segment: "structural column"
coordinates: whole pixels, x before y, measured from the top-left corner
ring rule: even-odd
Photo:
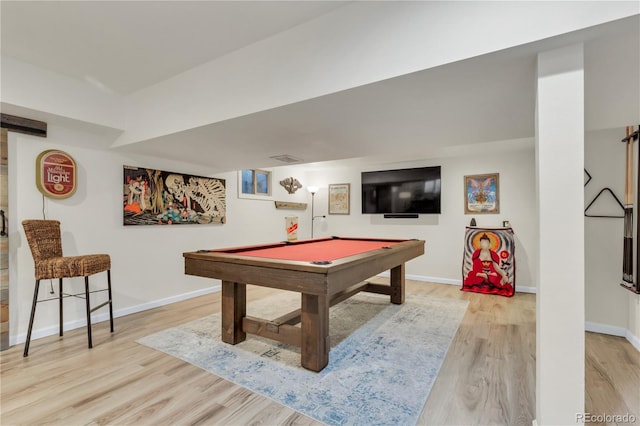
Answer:
[[[539,263],[536,317],[537,321],[536,398],[536,421],[538,425],[581,424],[580,414],[584,412],[585,388],[584,336],[585,330],[584,295],[585,291],[584,268],[584,171],[584,84],[583,45],[579,44],[538,54],[537,70],[536,145],[537,194],[539,225]]]

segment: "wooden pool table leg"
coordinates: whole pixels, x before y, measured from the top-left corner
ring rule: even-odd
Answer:
[[[405,300],[405,264],[403,263],[398,266],[391,269],[390,274],[391,295],[390,297],[391,303],[396,304],[403,304]]]
[[[223,341],[234,345],[243,341],[246,339],[246,334],[242,329],[242,321],[246,314],[246,284],[222,280],[222,325],[221,336]]]
[[[328,364],[329,358],[329,299],[327,295],[312,295],[303,293],[301,307],[301,363],[303,367],[316,372],[321,370]]]

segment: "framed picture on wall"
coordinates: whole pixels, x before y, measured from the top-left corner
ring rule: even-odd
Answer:
[[[328,191],[328,201],[329,205],[328,212],[330,214],[337,214],[350,215],[350,184],[345,183],[343,184],[330,184]]]
[[[222,179],[197,176],[193,175],[125,165],[123,177],[123,225],[175,225],[198,224],[224,224],[226,220],[226,181]]]
[[[499,205],[499,173],[464,176],[464,202],[465,214],[496,214],[500,212]]]

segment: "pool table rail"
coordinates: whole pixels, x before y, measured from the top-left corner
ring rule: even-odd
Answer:
[[[188,252],[183,254],[185,261],[185,274],[190,275],[259,285],[286,290],[329,295],[343,290],[349,286],[369,278],[403,263],[407,258],[411,259],[424,254],[424,240],[406,240],[399,244],[335,260],[326,265],[318,265],[311,262],[261,258],[220,252]]]

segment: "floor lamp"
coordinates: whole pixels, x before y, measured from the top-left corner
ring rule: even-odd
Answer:
[[[314,222],[315,218],[314,213],[314,201],[315,193],[320,189],[316,186],[308,186],[308,190],[311,194],[312,197],[311,208],[312,221],[311,226],[311,238],[313,238],[314,230]]]

